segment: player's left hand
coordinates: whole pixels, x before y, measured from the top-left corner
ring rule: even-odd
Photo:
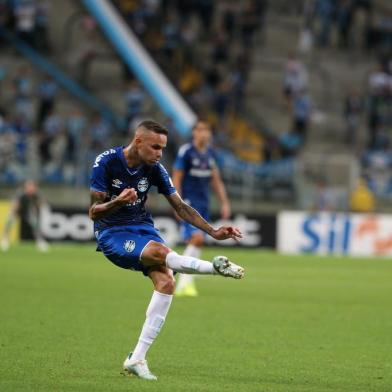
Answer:
[[[213,231],[215,232],[212,233],[212,237],[218,240],[233,239],[236,241],[238,241],[242,238],[242,234],[240,230],[238,228],[231,226],[223,226]]]

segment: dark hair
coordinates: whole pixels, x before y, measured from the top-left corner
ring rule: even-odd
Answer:
[[[154,121],[150,120],[147,120],[143,121],[137,125],[136,129],[142,127],[155,133],[160,134],[168,135],[168,131],[165,127]]]
[[[212,131],[212,127],[209,121],[205,118],[198,118],[193,124],[191,129],[192,131],[196,128],[199,123],[203,123],[206,124]]]

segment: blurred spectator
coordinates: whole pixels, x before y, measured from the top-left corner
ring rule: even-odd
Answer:
[[[7,5],[7,0],[0,0],[0,28],[9,28],[12,18],[12,13],[10,8],[8,4]],[[0,48],[6,45],[6,41],[4,41],[1,36],[0,39]]]
[[[34,48],[35,44],[35,37],[36,19],[36,15],[37,9],[35,0],[21,0],[16,2],[16,6],[14,11],[16,20],[15,29],[18,37]]]
[[[369,81],[369,97],[368,112],[369,134],[369,140],[368,144],[370,148],[375,148],[378,140],[382,134],[385,127],[392,127],[392,82],[391,84],[392,77],[388,72],[387,63],[380,63],[375,71],[370,74]]]
[[[358,131],[360,124],[360,120],[363,109],[363,100],[358,90],[354,88],[355,89],[351,89],[345,98],[344,103],[344,116],[346,123],[346,130],[344,138],[344,142],[348,145],[355,147],[357,143],[358,137]]]
[[[263,135],[262,156],[263,154],[264,162],[270,162],[278,158],[281,154],[281,150],[278,138],[268,129]],[[286,143],[286,149],[284,153],[285,156],[290,156],[296,153],[298,148],[296,147],[294,142],[287,141],[288,135],[283,135],[282,140],[281,138],[282,143]]]
[[[373,72],[369,75],[369,86],[371,95],[383,95],[387,93],[390,86],[390,77],[386,68],[386,65],[380,61]]]
[[[33,83],[31,73],[29,67],[20,67],[17,72],[13,80],[14,90],[15,93],[13,101],[14,101],[14,111],[17,116],[21,116],[25,118],[30,122],[33,120],[34,114],[34,108],[32,98]]]
[[[290,132],[286,132],[281,135],[279,141],[282,157],[283,158],[293,157],[293,156],[297,155],[303,143],[303,140],[301,135],[296,132],[292,131]]]
[[[98,39],[95,20],[91,16],[87,16],[83,18],[82,25],[86,39],[82,41],[76,61],[78,79],[83,85],[88,85],[89,73],[91,64],[94,59],[98,56],[100,47]]]
[[[17,139],[16,140],[15,153],[16,151],[16,158],[19,163],[26,165],[27,163],[26,154],[27,156],[28,140],[29,136],[33,133],[30,125],[26,118],[22,116],[20,116],[15,119],[14,124],[14,130],[16,134]]]
[[[330,42],[330,37],[334,19],[334,16],[336,12],[336,2],[333,0],[316,0],[316,15],[318,16],[320,24],[320,30],[318,36],[318,43],[320,47],[325,47],[329,46]]]
[[[227,35],[229,43],[233,40],[235,34],[236,26],[236,15],[238,11],[238,4],[230,1],[224,1],[222,5],[222,19],[220,28],[221,28],[223,32]]]
[[[101,152],[105,149],[107,145],[107,141],[111,135],[111,128],[107,121],[102,117],[98,114],[94,114],[92,121],[89,125],[90,125],[90,130],[91,144],[92,150],[96,152],[96,155]]]
[[[312,110],[312,103],[310,97],[305,89],[298,91],[294,97],[293,104],[293,128],[296,133],[301,136],[304,142],[306,141],[308,132],[309,124],[311,118]]]
[[[307,72],[303,64],[297,57],[294,53],[289,53],[287,62],[285,66],[283,78],[283,90],[287,105],[289,107],[291,106],[293,97],[302,90],[306,88],[308,80]]]
[[[336,204],[336,198],[334,194],[332,189],[329,188],[327,182],[323,179],[318,179],[315,185],[313,200],[313,206],[312,211],[334,211]]]
[[[253,46],[254,36],[257,29],[260,25],[261,19],[260,10],[257,6],[258,1],[248,1],[243,8],[242,12],[240,16],[240,28],[243,48],[248,49]]]
[[[135,79],[129,83],[129,87],[124,96],[126,107],[126,121],[127,127],[131,121],[142,114],[144,105],[146,98],[144,91],[140,87],[139,83]]]
[[[11,119],[10,116],[4,113],[0,125],[0,177],[3,181],[7,179],[8,172],[10,171],[17,161],[17,151],[18,137],[15,125]]]
[[[214,105],[214,109],[217,114],[220,121],[222,121],[225,117],[227,113],[228,107],[230,102],[231,84],[227,77],[226,79],[222,80],[217,87],[217,89],[215,94]]]
[[[87,120],[79,108],[74,108],[67,120],[66,128],[68,141],[67,144],[66,160],[70,162],[78,162],[79,159],[78,152],[84,142],[88,147],[89,143],[87,140],[83,140],[83,135],[85,132],[87,124]]]
[[[372,16],[369,20],[366,33],[366,48],[369,50],[375,50],[381,53],[390,53],[392,49],[392,11],[387,8],[383,9],[381,5],[377,12],[373,12]]]
[[[199,16],[200,21],[202,25],[203,33],[207,39],[208,37],[209,39],[213,20],[215,8],[213,0],[196,0],[195,3],[195,7],[197,12]]]
[[[180,18],[180,24],[182,25],[187,24],[190,22],[191,16],[195,9],[195,1],[191,0],[187,1],[179,0],[174,0],[175,6]]]
[[[184,69],[188,66],[194,66],[195,55],[194,51],[194,47],[197,43],[199,38],[198,32],[193,25],[182,25],[180,33],[181,34],[182,48],[182,58]]]
[[[37,94],[39,101],[37,120],[37,128],[39,129],[49,113],[54,110],[55,102],[58,93],[58,89],[57,85],[50,77],[46,76],[39,84]]]
[[[163,46],[162,44],[163,51],[167,61],[173,61],[176,52],[180,45],[181,40],[180,29],[180,25],[177,18],[175,13],[171,12],[168,16],[167,21],[163,24],[162,28]]]
[[[35,240],[36,244],[38,250],[45,252],[49,250],[49,246],[42,235],[40,227],[40,213],[44,203],[42,196],[39,193],[36,182],[30,180],[26,180],[23,186],[23,190],[21,190],[13,200],[9,214],[6,223],[5,228],[0,241],[0,246],[1,250],[6,251],[10,248],[10,234],[12,227],[18,216],[22,222],[22,227],[27,227],[30,233]]]
[[[346,49],[351,46],[351,33],[354,17],[354,8],[355,2],[352,0],[340,0],[337,11],[337,17],[339,37],[339,47]]]
[[[49,111],[45,120],[43,124],[43,128],[39,135],[40,142],[39,144],[39,148],[41,160],[43,165],[53,162],[56,157],[53,150],[53,146],[55,141],[62,131],[63,123],[61,117],[52,110]]]
[[[202,81],[202,76],[200,72],[195,68],[191,66],[186,66],[184,70],[180,80],[179,81],[179,88],[182,93],[186,96],[188,96],[198,89],[201,85]]]
[[[35,37],[35,41],[37,49],[42,52],[47,53],[51,50],[51,46],[49,40],[48,21],[49,23],[49,12],[51,4],[48,0],[38,0],[36,11],[36,20]]]
[[[349,203],[350,207],[350,211],[355,212],[364,213],[373,212],[375,208],[375,199],[373,194],[368,187],[366,183],[363,179],[360,179],[357,185],[354,189],[351,194]]]
[[[211,56],[215,64],[221,63],[225,63],[228,61],[229,57],[229,47],[227,37],[226,35],[222,33],[218,33],[214,38],[214,43],[212,48],[212,52]]]
[[[305,55],[311,52],[314,44],[314,22],[315,4],[313,0],[308,0],[304,2],[303,17],[304,20],[302,29],[299,36],[299,41],[298,46],[299,52]]]
[[[376,196],[383,198],[392,198],[392,153],[386,146],[380,149],[367,151],[362,158],[363,172],[364,177],[366,180],[369,187]]]
[[[229,76],[231,85],[232,105],[233,113],[238,114],[242,112],[244,107],[245,95],[246,88],[247,82],[247,76],[246,71],[243,66],[239,66],[231,71]]]

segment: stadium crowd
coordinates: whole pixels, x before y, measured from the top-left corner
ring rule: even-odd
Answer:
[[[252,53],[255,33],[263,28],[264,19],[268,3],[264,0],[248,0],[242,4],[229,1],[216,2],[209,0],[146,2],[116,0],[115,3],[127,22],[137,34],[151,54],[199,116],[210,119],[218,133],[215,138],[223,144],[228,141],[226,134],[229,122],[227,118],[238,116],[245,108],[245,95],[252,58]],[[140,91],[135,94],[140,96]]]
[[[227,151],[232,151],[237,158],[263,165],[297,156],[308,139],[314,106],[309,86],[309,71],[300,53],[289,53],[282,77],[282,87],[285,105],[292,121],[286,133],[258,123],[256,128],[247,116],[247,92],[254,53],[260,46],[270,4],[265,0],[249,0],[245,2],[198,0],[184,2],[173,0],[159,1],[113,0],[127,22],[137,34],[151,54],[199,116],[209,119],[213,126],[215,144]],[[85,184],[87,179],[89,163],[97,153],[106,148],[108,139],[120,140],[125,134],[121,134],[106,120],[99,115],[74,107],[62,107],[63,92],[56,82],[27,67],[12,69],[0,66],[0,149],[1,181],[21,181],[26,164],[46,181]],[[368,136],[367,148],[358,147],[364,174],[374,191],[380,193],[380,177],[384,178],[383,193],[391,194],[390,158],[392,61],[384,52],[391,47],[387,27],[390,15],[385,12],[382,32],[365,34],[364,47],[374,48],[375,56],[382,54],[382,60],[369,77],[368,87],[362,89],[357,87],[341,98],[344,102],[345,140],[346,145],[357,145],[359,131],[367,122]],[[337,46],[342,47],[353,44],[352,33],[359,11],[370,16],[366,32],[373,31],[379,23],[379,13],[373,13],[372,1],[348,1],[317,0],[305,2],[305,28],[309,28],[319,46],[323,47],[331,45],[330,35],[333,27],[339,32]],[[0,0],[0,27],[6,27],[34,48],[46,55],[50,54],[51,42],[48,20],[50,13],[50,2],[43,0]],[[144,90],[131,73],[124,67],[123,99],[125,123],[133,124],[151,113],[146,109],[148,99]],[[95,60],[89,49],[82,58],[81,81],[88,81],[88,62]],[[99,29],[90,16],[83,21],[91,31]],[[169,146],[169,156],[173,156],[181,140],[174,138],[173,144]],[[37,158],[37,167],[27,164]]]
[[[3,27],[15,32],[16,35],[31,46],[36,49],[46,53],[50,51],[49,29],[48,24],[51,6],[51,2],[47,0],[0,0],[0,28]]]

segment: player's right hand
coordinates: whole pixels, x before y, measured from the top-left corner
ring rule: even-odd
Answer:
[[[214,232],[210,235],[214,238],[218,240],[233,239],[238,242],[242,237],[242,233],[241,232],[238,228],[231,226],[223,226],[213,231]]]
[[[121,205],[125,205],[130,203],[134,203],[137,199],[138,196],[136,190],[133,188],[125,188],[120,194],[115,200],[116,200],[116,203],[118,203]]]

